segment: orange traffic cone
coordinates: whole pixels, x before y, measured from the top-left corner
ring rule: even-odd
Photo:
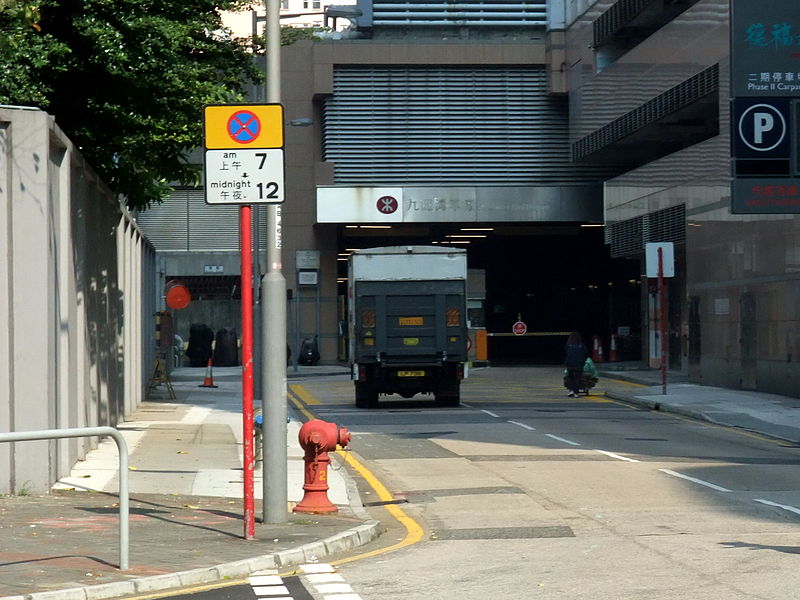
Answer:
[[[207,365],[205,377],[203,383],[198,387],[213,388],[217,388],[218,386],[214,384],[213,379],[212,364],[212,360],[213,359],[209,358]]]
[[[616,342],[616,336],[612,334],[610,342],[610,347],[609,362],[616,362],[619,360],[618,357]]]

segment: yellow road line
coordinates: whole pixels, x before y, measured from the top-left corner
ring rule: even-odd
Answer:
[[[303,385],[299,384],[290,384],[289,386],[290,390],[296,394],[306,405],[319,405],[322,403],[312,395]]]
[[[608,381],[633,387],[649,387],[645,384],[640,384],[618,379],[607,379],[607,381]]]
[[[387,505],[383,507],[401,524],[405,527],[407,533],[404,539],[394,545],[336,561],[330,564],[341,564],[381,554],[409,546],[418,543],[424,537],[424,529],[401,509],[396,505]],[[336,451],[373,489],[381,501],[391,501],[395,498],[372,473],[350,453],[340,450]]]
[[[290,393],[288,394],[288,398],[303,415],[305,416],[307,420],[311,420],[316,419],[316,416],[311,413],[300,400],[295,394],[294,390],[290,390]]]

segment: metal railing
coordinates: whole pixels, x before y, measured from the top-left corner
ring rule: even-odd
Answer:
[[[112,437],[117,444],[119,459],[119,567],[123,572],[129,568],[129,499],[128,476],[128,450],[124,438],[117,429],[105,426],[95,427],[0,433],[0,442],[12,442],[57,439],[81,437],[108,436]]]

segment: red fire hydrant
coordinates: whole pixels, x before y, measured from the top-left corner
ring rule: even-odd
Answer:
[[[338,512],[338,508],[327,498],[328,483],[327,470],[330,459],[327,453],[336,450],[337,444],[343,447],[348,444],[352,436],[348,430],[335,424],[319,420],[312,420],[305,423],[301,428],[298,435],[300,445],[305,451],[304,459],[305,469],[304,498],[293,508],[294,512],[318,513],[333,513]]]

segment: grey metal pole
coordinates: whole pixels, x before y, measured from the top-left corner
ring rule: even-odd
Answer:
[[[263,463],[263,493],[262,510],[264,523],[282,523],[288,520],[287,463],[287,428],[286,345],[287,335],[286,282],[282,272],[282,262],[281,205],[269,205],[267,212],[267,272],[262,281],[262,362]],[[280,85],[280,0],[265,0],[266,16],[266,99],[268,103],[279,103],[281,98]]]
[[[0,442],[12,442],[57,439],[83,437],[98,437],[109,436],[113,438],[118,448],[119,480],[119,569],[125,572],[129,567],[129,520],[128,449],[122,434],[116,429],[106,426],[99,427],[75,428],[0,433]]]
[[[298,365],[302,337],[301,324],[301,290],[299,282],[299,274],[296,269],[295,280],[295,348],[293,356],[293,370],[296,374],[299,370]]]

